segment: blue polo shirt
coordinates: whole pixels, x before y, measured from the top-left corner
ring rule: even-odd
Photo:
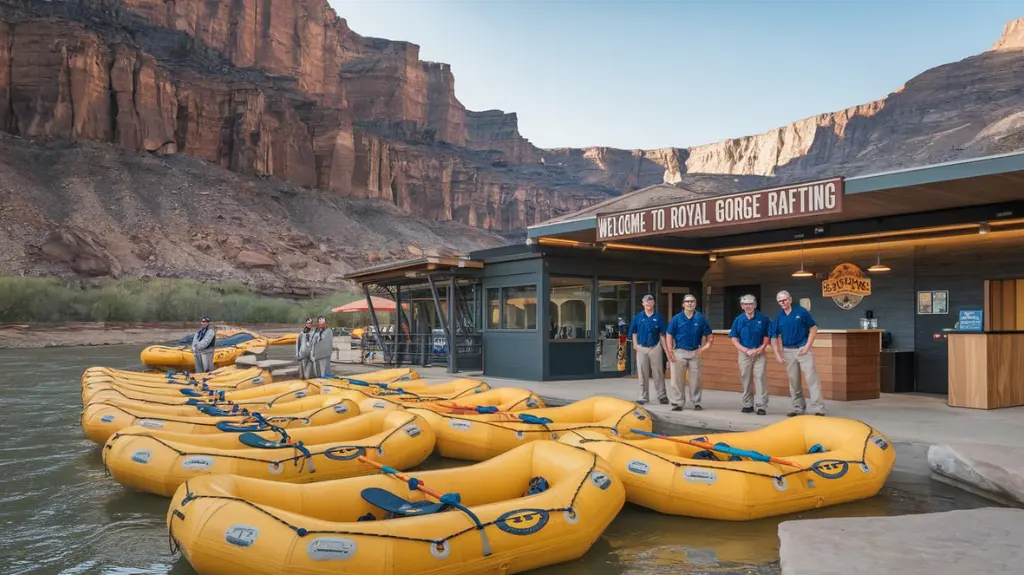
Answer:
[[[627,336],[630,340],[635,333],[637,336],[637,345],[644,347],[654,347],[660,344],[660,337],[665,334],[665,329],[666,323],[663,317],[660,313],[656,312],[648,316],[645,311],[641,311],[632,319]]]
[[[788,316],[784,311],[780,311],[773,322],[771,337],[781,336],[783,348],[796,348],[803,347],[808,342],[810,328],[817,325],[812,315],[802,306],[793,304]]]
[[[684,312],[677,313],[670,321],[666,333],[674,338],[676,348],[693,351],[697,349],[701,344],[703,336],[711,335],[712,331],[703,313],[695,312],[691,318],[687,318]]]
[[[755,349],[760,347],[764,340],[764,337],[769,337],[769,329],[771,322],[770,318],[759,310],[755,310],[753,318],[748,318],[745,313],[741,313],[733,322],[730,330],[729,337],[738,339],[741,346],[750,349]]]

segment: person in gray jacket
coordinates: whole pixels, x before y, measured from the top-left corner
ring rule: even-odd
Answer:
[[[296,358],[298,362],[299,373],[298,374],[300,379],[310,379],[316,376],[314,374],[313,364],[310,356],[313,331],[313,319],[310,317],[306,317],[304,329],[298,335],[296,342]]]
[[[201,324],[200,329],[195,333],[192,339],[192,352],[194,356],[195,368],[195,373],[199,373],[208,372],[213,370],[213,358],[216,340],[216,330],[210,324],[210,318],[205,316],[200,320]]]
[[[327,325],[326,316],[319,316],[317,320],[317,326],[311,338],[311,351],[310,358],[314,367],[315,377],[329,377],[331,370],[331,357],[333,353],[333,333]]]

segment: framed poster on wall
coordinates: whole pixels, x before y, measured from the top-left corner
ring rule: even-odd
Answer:
[[[917,291],[917,313],[920,315],[925,315],[948,314],[948,290],[932,290],[928,291]]]

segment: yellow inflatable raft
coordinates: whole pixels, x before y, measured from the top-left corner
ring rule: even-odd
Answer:
[[[496,388],[481,393],[462,396],[456,400],[437,400],[426,402],[417,397],[400,395],[396,396],[377,396],[362,388],[342,389],[332,386],[327,396],[338,396],[350,399],[358,404],[362,412],[384,409],[402,409],[408,406],[420,407],[441,413],[470,414],[518,411],[544,407],[545,405],[542,399],[528,390],[517,388]]]
[[[840,418],[807,416],[795,417],[754,431],[633,440],[609,437],[587,431],[580,431],[563,435],[562,442],[582,448],[605,458],[625,484],[628,501],[662,513],[723,520],[747,520],[786,514],[873,497],[881,489],[895,462],[895,451],[885,436],[862,422]]]
[[[322,378],[309,381],[320,389],[321,394],[330,394],[337,390],[355,390],[360,391],[367,395],[405,403],[445,400],[452,400],[487,391],[491,388],[488,383],[472,379],[458,379],[440,383],[429,384],[422,380],[411,381],[410,390],[403,387],[388,388],[384,386],[357,384]]]
[[[381,384],[388,384],[416,380],[420,380],[420,375],[415,369],[409,368],[393,368],[391,369],[383,369],[356,375],[346,376],[336,376],[331,379],[343,382],[355,382]]]
[[[116,383],[150,387],[165,387],[169,385],[179,385],[205,386],[211,389],[242,389],[272,382],[271,370],[256,367],[241,369],[231,365],[229,371],[209,376],[201,373],[199,378],[187,377],[180,375],[162,375],[139,372],[136,377],[125,374],[107,374],[97,371],[85,374],[82,379],[83,387],[96,385]]]
[[[311,395],[320,395],[320,388],[310,381],[300,380],[293,380],[239,390],[221,391],[211,394],[200,390],[186,389],[186,393],[179,392],[177,396],[157,394],[146,391],[139,391],[126,386],[92,387],[83,389],[82,396],[83,404],[106,399],[120,399],[149,404],[170,406],[181,405],[209,404],[246,406],[251,405],[270,405],[274,403],[292,401]]]
[[[649,412],[633,402],[611,397],[595,396],[564,406],[520,411],[511,413],[463,414],[442,413],[418,406],[406,405],[405,409],[423,416],[437,433],[437,451],[443,457],[467,460],[482,461],[508,451],[524,443],[544,439],[557,439],[560,435],[573,430],[591,429],[612,435],[628,435],[631,428],[649,431],[653,428]]]
[[[590,454],[549,440],[528,443],[486,462],[464,467],[401,474],[395,472],[306,485],[289,485],[229,475],[205,475],[188,481],[175,492],[166,517],[169,534],[199,575],[259,575],[344,573],[348,575],[416,575],[514,574],[576,559],[586,553],[623,507],[625,497],[622,482],[612,476],[606,462]]]
[[[398,470],[418,466],[432,453],[435,443],[434,433],[422,418],[406,412],[389,410],[366,413],[334,424],[289,430],[288,438],[276,431],[255,433],[194,435],[174,434],[137,427],[126,428],[109,439],[103,450],[104,463],[115,480],[127,487],[164,496],[171,496],[181,483],[200,474],[225,473],[273,480],[277,482],[306,483],[364,475],[375,468],[358,457],[363,456]]]
[[[144,365],[155,368],[175,370],[191,370],[195,368],[195,359],[190,347],[184,346],[153,345],[144,348],[140,355],[140,359]],[[215,347],[213,355],[213,367],[221,367],[234,363],[236,359],[249,349],[264,348],[271,343],[265,338],[255,338],[233,345],[227,345]]]
[[[251,412],[244,415],[210,416],[195,408],[192,415],[175,415],[157,414],[134,406],[109,402],[91,403],[84,408],[81,417],[82,428],[88,438],[99,445],[104,445],[113,434],[128,427],[135,426],[181,433],[201,434],[225,432],[262,431],[268,428],[260,422],[260,417],[270,424],[286,429],[324,425],[353,417],[361,413],[357,403],[351,399],[337,396],[325,396],[315,395],[292,402],[275,405],[272,410]]]

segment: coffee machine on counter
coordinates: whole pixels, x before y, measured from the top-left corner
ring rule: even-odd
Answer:
[[[878,329],[878,319],[874,317],[873,310],[866,310],[865,317],[860,318],[860,328],[865,330],[870,329]]]

